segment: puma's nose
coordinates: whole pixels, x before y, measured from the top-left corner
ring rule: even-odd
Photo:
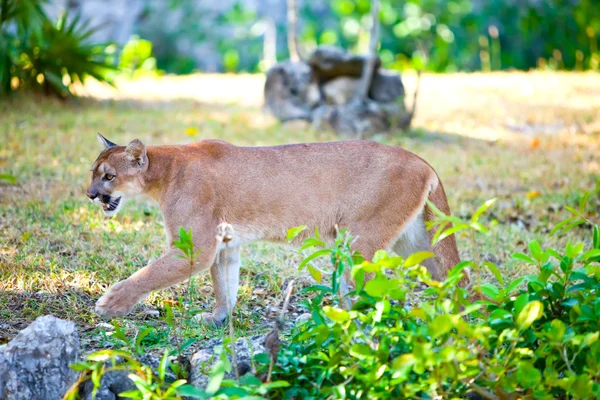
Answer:
[[[89,190],[86,192],[86,196],[91,200],[93,200],[98,196],[98,192],[96,191]]]

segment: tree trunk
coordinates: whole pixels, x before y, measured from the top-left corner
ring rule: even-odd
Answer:
[[[366,63],[364,68],[354,97],[354,101],[363,101],[367,99],[369,88],[370,87],[374,71],[377,54],[377,49],[379,41],[379,0],[372,0],[371,8],[372,24],[370,35],[370,40]]]
[[[291,61],[296,62],[300,61],[302,58],[300,54],[298,46],[297,31],[297,24],[298,20],[297,15],[297,9],[296,0],[287,0],[287,25],[288,30],[287,35],[288,47]]]
[[[276,27],[274,22],[271,17],[266,17],[264,20],[265,27],[264,32],[263,55],[264,67],[266,71],[270,70],[277,62],[276,55]]]

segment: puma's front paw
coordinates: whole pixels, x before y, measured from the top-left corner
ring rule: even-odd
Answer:
[[[97,314],[106,318],[110,318],[127,315],[138,301],[140,297],[135,295],[128,285],[126,281],[121,281],[114,285],[97,301],[95,309]]]

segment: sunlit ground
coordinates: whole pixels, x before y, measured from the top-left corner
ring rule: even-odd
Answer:
[[[88,347],[105,345],[97,327],[100,321],[93,312],[93,304],[108,286],[129,275],[165,250],[159,210],[148,200],[129,203],[117,217],[107,221],[84,196],[91,165],[99,151],[95,136],[96,131],[121,144],[137,137],[151,145],[183,143],[215,137],[242,145],[258,145],[335,140],[333,133],[315,131],[302,122],[282,126],[262,110],[263,77],[250,75],[197,75],[189,77],[167,77],[120,83],[118,91],[95,83],[83,88],[89,98],[64,101],[20,95],[0,103],[0,172],[16,176],[18,185],[0,184],[0,341],[8,339],[38,316],[49,314],[78,321]],[[487,198],[499,198],[486,222],[494,226],[490,234],[477,239],[482,258],[497,263],[509,278],[528,272],[524,267],[509,257],[512,252],[526,250],[528,240],[537,239],[544,245],[564,245],[567,241],[589,237],[589,227],[581,226],[564,237],[547,235],[550,229],[567,214],[562,205],[576,205],[586,190],[592,189],[600,168],[598,148],[600,141],[600,74],[535,73],[425,75],[422,79],[413,130],[374,136],[375,140],[402,146],[424,157],[437,169],[444,183],[454,214],[467,218]],[[281,289],[291,276],[303,276],[302,284],[310,284],[310,278],[295,270],[299,257],[291,249],[258,244],[245,249],[239,302],[235,323],[239,334],[250,334],[265,328],[265,309],[281,305]],[[148,309],[164,310],[164,302],[188,291],[185,285],[152,294],[132,315],[121,321],[132,332],[144,323],[164,327],[162,321],[144,312]],[[213,301],[208,274],[198,276],[194,308],[208,309]],[[472,258],[472,247],[468,239],[459,235],[459,248],[464,259]],[[223,329],[197,328],[196,336],[204,338],[220,335]],[[416,85],[416,76],[404,76],[407,92],[411,95]],[[296,298],[291,315],[301,312]]]

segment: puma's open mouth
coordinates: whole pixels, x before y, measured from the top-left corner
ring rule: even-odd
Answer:
[[[120,201],[121,201],[121,197],[117,197],[119,198],[111,199],[108,203],[104,203],[102,206],[104,211],[107,212],[111,212],[116,210],[119,205]]]

